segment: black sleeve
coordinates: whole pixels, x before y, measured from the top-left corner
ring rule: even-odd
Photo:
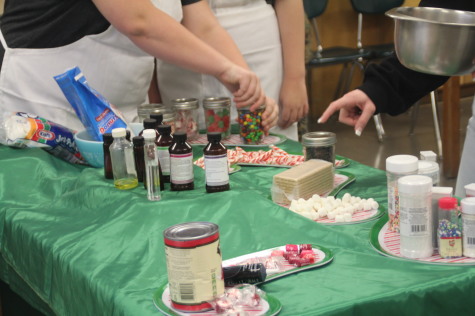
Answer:
[[[194,3],[201,1],[202,0],[181,0],[182,5],[186,5]]]
[[[397,115],[404,112],[418,100],[446,82],[449,77],[432,75],[422,73],[411,70],[405,67],[400,63],[395,55],[392,55],[378,65],[375,64],[368,66],[365,72],[365,77],[362,85],[358,88],[367,94],[375,104],[377,108],[377,113],[387,113],[391,115]],[[420,6],[442,7],[446,8],[471,11],[475,11],[475,1],[471,0],[421,0]]]

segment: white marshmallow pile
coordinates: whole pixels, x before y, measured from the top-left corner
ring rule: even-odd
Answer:
[[[335,220],[335,222],[350,222],[352,219],[352,215],[357,212],[377,210],[380,205],[373,199],[362,199],[359,197],[352,196],[348,193],[345,193],[341,199],[332,196],[322,197],[316,194],[307,200],[301,198],[297,200],[292,200],[289,209],[294,212],[313,220],[324,219],[326,218]]]

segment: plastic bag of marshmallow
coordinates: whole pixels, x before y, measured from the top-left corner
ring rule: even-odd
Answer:
[[[58,157],[71,163],[78,164],[87,164],[77,149],[73,136],[75,131],[36,115],[23,112],[6,112],[0,114],[0,143],[7,146],[20,148],[33,147],[41,148]]]

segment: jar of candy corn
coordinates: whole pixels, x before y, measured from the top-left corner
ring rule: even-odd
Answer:
[[[240,135],[242,140],[244,144],[259,144],[262,142],[264,135],[264,131],[262,125],[262,115],[265,109],[265,105],[263,105],[256,110],[251,112],[249,107],[242,108],[238,108],[238,121],[240,129]]]
[[[204,110],[207,133],[216,132],[221,132],[221,138],[224,139],[229,138],[231,133],[230,114],[230,110],[231,102],[230,98],[226,97],[211,97],[203,99],[203,106]]]
[[[183,98],[171,100],[176,111],[175,128],[175,132],[186,132],[188,140],[192,140],[198,137],[199,132],[198,127],[198,114],[199,104],[197,98]]]

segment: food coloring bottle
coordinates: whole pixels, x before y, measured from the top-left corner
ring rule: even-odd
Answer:
[[[158,131],[158,128],[161,124],[162,126],[163,118],[163,114],[159,113],[151,113],[150,116],[151,119],[155,119],[156,121],[156,125],[154,129]]]
[[[113,141],[113,138],[111,133],[104,133],[103,136],[103,144],[104,164],[104,175],[106,179],[113,179],[112,163],[111,162],[110,152],[109,148]]]
[[[158,155],[163,176],[163,181],[169,183],[170,181],[170,157],[169,148],[173,143],[173,136],[171,136],[171,125],[160,125],[158,129],[159,134],[159,138],[158,138],[156,143],[157,145]]]
[[[192,148],[186,141],[187,140],[187,136],[185,132],[176,132],[173,137],[174,143],[169,147],[170,159],[170,173],[171,191],[177,191],[190,190],[194,189],[193,157]]]
[[[227,149],[221,142],[221,132],[213,132],[206,134],[209,142],[204,149],[205,176],[206,178],[206,191],[209,193],[226,191],[230,189],[229,180]]]
[[[110,151],[115,187],[122,190],[131,189],[138,185],[137,172],[136,174],[132,143],[126,140],[126,132],[125,128],[116,128],[112,130],[112,135],[114,140],[110,147]]]
[[[136,136],[132,138],[133,142],[134,153],[135,169],[136,167],[137,177],[139,182],[143,182],[144,180],[145,171],[144,150],[144,137],[140,136]]]
[[[159,135],[157,130],[155,129],[156,127],[156,122],[158,122],[154,119],[148,118],[143,120],[143,130],[139,132],[139,136],[142,136],[145,129],[151,129],[155,130],[156,134],[156,139],[157,139]]]
[[[159,169],[159,163],[155,141],[155,129],[147,129],[143,131],[143,136],[145,141],[143,149],[143,153],[145,158],[145,170],[146,176],[145,180],[147,191],[147,196],[149,200],[154,201],[159,201],[161,198],[160,180]]]

